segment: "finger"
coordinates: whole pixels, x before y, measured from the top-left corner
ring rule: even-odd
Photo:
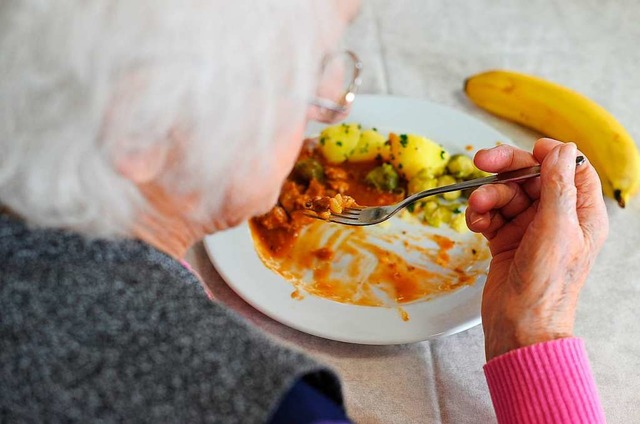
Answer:
[[[509,145],[501,145],[490,149],[484,149],[477,152],[474,158],[474,162],[479,169],[489,172],[501,172],[523,168],[539,164],[531,153],[525,151]]]
[[[534,146],[533,155],[538,162],[542,163],[547,155],[556,147],[565,144],[562,142],[554,139],[548,138],[542,138],[537,140]]]
[[[577,149],[574,143],[561,144],[554,147],[545,157],[541,167],[541,182],[540,203],[538,209],[541,219],[549,224],[544,226],[553,230],[561,230],[558,219],[571,219],[578,223],[576,208],[577,202],[577,191],[575,183],[576,161]]]
[[[579,190],[583,183],[587,185],[591,195],[595,189],[596,190],[601,191],[601,187],[599,184],[599,179],[595,170],[589,163],[583,163],[582,165],[576,168],[575,181],[576,186]],[[543,138],[537,141],[534,147],[533,154],[536,159],[541,163],[543,162],[548,153],[550,153],[555,147],[563,145],[564,143],[553,139]],[[580,155],[588,159],[582,152],[576,150],[576,155]],[[569,144],[573,144],[570,141]]]
[[[600,246],[604,241],[608,233],[608,219],[603,197],[601,182],[595,169],[588,160],[588,157],[581,151],[577,151],[576,154],[584,156],[587,161],[581,165],[576,167],[574,181],[577,193],[576,211],[580,225],[586,237],[596,246]],[[534,155],[541,163],[549,152],[563,143],[552,139],[545,138],[538,140],[534,148]],[[533,197],[535,196],[534,187],[527,190],[528,194]]]
[[[563,142],[549,138],[542,138],[537,140],[534,146],[533,153],[534,158],[536,159],[538,163],[542,163],[552,149],[563,144]],[[540,178],[537,178],[526,181],[523,186],[531,199],[539,199],[540,195]]]
[[[500,230],[508,221],[496,210],[494,210],[481,214],[467,208],[466,217],[467,225],[470,230],[477,233],[480,233],[489,240],[493,239],[498,230]]]
[[[580,224],[584,234],[591,240],[594,246],[600,247],[608,235],[608,218],[603,196],[601,182],[595,169],[587,159],[587,162],[581,165],[576,168],[575,183],[577,191],[577,213]],[[578,154],[585,155],[579,151]]]
[[[488,212],[494,209],[499,209],[502,216],[508,219],[512,218],[528,208],[531,204],[531,200],[520,185],[514,183],[486,185],[484,185],[473,192],[469,198],[469,207],[476,212],[480,214]]]
[[[465,213],[466,224],[468,228],[472,231],[477,233],[481,233],[488,227],[490,223],[491,217],[489,212],[483,213],[479,213],[468,207]]]
[[[600,183],[597,173],[588,161],[587,156],[579,150],[576,154],[587,158],[587,162],[576,168],[575,179],[575,184],[578,190],[578,203],[580,203],[582,198],[587,199],[591,199],[595,197],[599,197],[602,189]],[[547,154],[554,148],[563,144],[563,142],[548,138],[541,138],[536,143],[533,150],[534,157],[542,164]],[[535,194],[533,190],[531,194],[533,198]],[[584,192],[584,196],[580,195]]]
[[[604,208],[604,204],[602,196],[602,187],[600,179],[595,169],[586,156],[582,152],[578,151],[577,154],[584,156],[587,160],[580,166],[576,167],[575,178],[575,184],[578,191],[578,203],[587,202],[588,204],[590,200],[597,200]]]
[[[532,178],[525,181],[520,185],[524,190],[530,199],[534,200],[539,199],[540,195],[540,177],[536,178]]]

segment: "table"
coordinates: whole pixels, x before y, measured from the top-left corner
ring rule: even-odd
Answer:
[[[345,45],[358,53],[366,66],[362,91],[424,98],[450,106],[481,119],[499,130],[523,148],[531,148],[536,134],[483,112],[468,102],[461,91],[463,80],[469,75],[492,68],[506,68],[536,74],[580,91],[597,101],[617,117],[636,140],[640,139],[640,82],[640,3],[636,0],[605,1],[587,0],[403,0],[397,1],[365,0],[360,14],[347,33]],[[403,346],[361,346],[324,340],[286,327],[257,312],[231,291],[212,267],[201,244],[189,252],[187,258],[219,299],[278,340],[304,351],[335,368],[341,374],[349,415],[357,423],[489,423],[495,420],[482,369],[484,359],[482,330],[479,326],[462,333],[441,339]],[[581,294],[575,332],[585,340],[608,421],[624,423],[640,422],[640,311],[640,199],[639,195],[623,211],[608,199],[611,230],[609,238]]]

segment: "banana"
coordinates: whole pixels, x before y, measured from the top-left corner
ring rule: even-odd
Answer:
[[[482,108],[494,114],[533,129],[547,136],[563,141],[573,141],[589,159],[598,173],[602,183],[604,194],[615,199],[623,208],[629,199],[640,187],[640,154],[634,141],[623,127],[610,113],[593,101],[582,95],[565,87],[534,76],[503,70],[483,72],[465,80],[464,90],[469,99]]]

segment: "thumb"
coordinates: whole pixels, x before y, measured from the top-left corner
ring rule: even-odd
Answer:
[[[575,178],[577,149],[574,143],[567,143],[554,147],[551,151],[545,158],[541,165],[541,183],[540,200],[538,208],[538,213],[542,219],[557,222],[558,219],[567,218],[578,222],[576,209],[577,199],[577,190],[575,184]]]

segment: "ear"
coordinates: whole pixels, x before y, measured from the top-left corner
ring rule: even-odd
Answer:
[[[150,182],[157,178],[164,167],[168,152],[168,143],[159,143],[151,146],[121,154],[115,161],[116,168],[120,174],[137,184],[142,184]]]

